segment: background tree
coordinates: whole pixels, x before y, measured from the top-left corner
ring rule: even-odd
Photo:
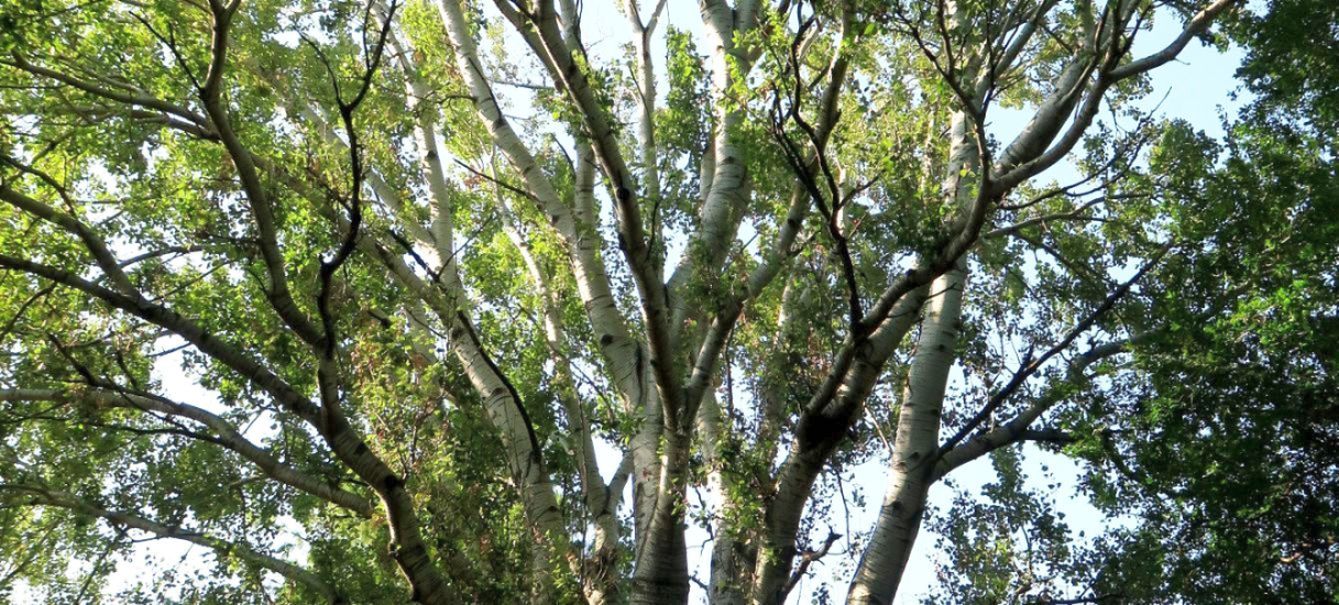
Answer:
[[[687,602],[692,584],[687,537],[691,525],[711,535],[711,578],[695,578],[711,603],[781,603],[816,561],[838,549],[859,554],[849,585],[826,590],[853,603],[889,603],[897,592],[934,484],[989,453],[1000,480],[938,519],[956,577],[942,583],[951,600],[1050,602],[1334,597],[1333,431],[1334,201],[1332,39],[1295,36],[1295,15],[1337,22],[1325,3],[1291,0],[1248,14],[1232,0],[1204,1],[700,2],[700,34],[667,27],[668,2],[618,4],[629,42],[615,53],[596,52],[581,30],[600,9],[570,1],[306,1],[5,2],[0,85],[0,436],[0,571],[51,601],[176,599],[191,602]],[[1198,38],[1222,44],[1216,20],[1254,49],[1244,74],[1261,95],[1221,143],[1146,111],[1147,77]],[[1042,443],[1088,462],[1087,486],[1098,505],[1140,520],[1089,543],[1075,542],[1044,494],[1024,484],[1017,444]],[[116,562],[142,539],[177,539],[211,551],[216,569],[106,584]],[[886,458],[888,486],[874,527],[836,532],[832,507],[853,464]],[[999,107],[1027,113],[1021,129],[999,127]],[[1147,41],[1152,21],[1175,21],[1171,38]]]

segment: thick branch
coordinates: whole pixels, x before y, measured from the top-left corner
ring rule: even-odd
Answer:
[[[691,422],[680,417],[682,380],[675,368],[666,285],[661,281],[656,256],[647,237],[641,215],[639,196],[643,195],[623,155],[614,127],[615,121],[597,99],[584,68],[580,66],[574,51],[565,42],[550,2],[542,2],[538,14],[523,14],[503,0],[494,2],[549,69],[553,78],[567,94],[581,115],[593,148],[613,193],[620,244],[639,292],[643,319],[646,328],[651,367],[664,404],[667,426],[672,429]],[[456,4],[451,0],[444,0],[442,4]]]
[[[233,128],[222,95],[222,78],[226,65],[229,41],[229,27],[240,0],[235,0],[231,5],[223,6],[211,1],[213,17],[213,32],[211,46],[211,62],[206,80],[199,93],[209,119],[235,167],[254,219],[257,230],[257,239],[269,279],[267,298],[282,320],[304,341],[318,351],[324,349],[325,336],[297,305],[290,292],[284,258],[278,243],[277,225],[270,196],[262,184],[254,159]]]
[[[1216,0],[1194,15],[1185,25],[1182,32],[1168,45],[1157,52],[1126,64],[1112,70],[1111,77],[1116,80],[1128,78],[1151,70],[1172,60],[1197,36],[1204,32],[1218,16],[1239,2],[1241,0]]]

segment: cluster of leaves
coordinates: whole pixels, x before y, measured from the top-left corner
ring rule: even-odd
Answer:
[[[1339,474],[1334,418],[1339,417],[1335,369],[1339,359],[1339,309],[1335,305],[1339,252],[1332,243],[1339,234],[1332,217],[1339,211],[1339,165],[1305,134],[1242,124],[1233,129],[1223,165],[1208,177],[1207,186],[1190,203],[1182,228],[1212,230],[1200,250],[1174,263],[1160,277],[1165,293],[1151,310],[1167,322],[1167,330],[1140,349],[1136,369],[1148,382],[1121,395],[1101,418],[1123,447],[1108,452],[1114,477],[1096,481],[1124,508],[1138,503],[1168,553],[1166,590],[1177,594],[1198,594],[1209,600],[1252,594],[1267,600],[1323,601],[1339,594],[1331,579],[1339,562],[1339,495],[1332,489]]]

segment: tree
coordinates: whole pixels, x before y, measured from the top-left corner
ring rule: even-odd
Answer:
[[[1147,555],[1166,531],[1239,509],[1221,483],[1183,486],[1221,451],[1262,472],[1261,452],[1315,452],[1317,427],[1303,422],[1276,444],[1213,431],[1222,408],[1179,391],[1197,386],[1228,399],[1245,384],[1231,359],[1277,380],[1252,389],[1297,389],[1301,414],[1329,405],[1332,331],[1306,332],[1334,283],[1324,207],[1284,202],[1334,181],[1328,146],[1293,156],[1264,117],[1221,166],[1210,141],[1141,109],[1148,76],[1223,19],[1248,38],[1237,1],[788,2],[701,0],[701,36],[666,26],[667,2],[620,4],[630,42],[611,57],[595,51],[581,29],[596,9],[568,0],[294,2],[238,0],[45,2],[6,0],[0,78],[0,321],[2,553],[8,579],[21,578],[52,600],[177,598],[193,602],[496,602],[685,603],[689,597],[688,527],[711,532],[711,578],[699,581],[712,603],[778,603],[839,540],[862,553],[844,598],[853,603],[888,603],[896,593],[933,484],[990,453],[1003,477],[991,494],[1032,514],[994,514],[1006,538],[1050,515],[1018,481],[1015,446],[1037,441],[1092,462],[1095,494],[1148,512],[1141,534],[1115,537],[1073,565],[1053,522],[1044,534],[1059,581],[1014,587],[1014,599],[1107,598],[1114,578],[1135,578],[1121,598],[1191,598],[1198,581],[1155,583]],[[167,575],[132,586],[104,586],[114,559],[142,538],[183,540],[212,551],[218,567],[202,579]],[[844,537],[824,523],[847,468],[886,455],[889,486],[875,527]],[[1334,515],[1299,535],[1290,527],[1217,524],[1212,540],[1260,539],[1257,561],[1273,556],[1272,537],[1320,557],[1333,548]],[[1218,543],[1183,557],[1168,538],[1167,570],[1194,561],[1315,596],[1320,565],[1283,579],[1226,560]],[[1274,80],[1290,106],[1327,90],[1301,66],[1272,61]],[[214,401],[188,401],[162,370],[178,358]],[[1328,347],[1330,357],[1286,374],[1262,361]],[[1157,19],[1178,24],[1148,55],[1131,52]],[[1235,341],[1254,317],[1278,329],[1277,340]],[[999,107],[1030,115],[1015,135],[994,124]],[[1187,506],[1158,509],[1159,495],[1182,488]],[[1232,195],[1264,175],[1282,179],[1238,199]],[[1280,243],[1284,216],[1307,235]],[[1257,45],[1268,56],[1291,40],[1282,34]],[[1329,502],[1318,478],[1304,494]],[[1137,478],[1121,484],[1113,460]]]

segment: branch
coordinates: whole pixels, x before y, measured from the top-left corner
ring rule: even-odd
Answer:
[[[529,415],[517,391],[500,367],[488,356],[460,305],[466,296],[454,271],[443,280],[426,281],[414,273],[404,260],[403,253],[385,248],[365,230],[358,239],[358,245],[384,266],[390,275],[436,314],[451,330],[450,346],[463,365],[470,382],[481,395],[488,417],[499,430],[507,457],[509,469],[513,474],[525,505],[526,517],[556,550],[569,546],[559,538],[563,521],[554,495],[552,483],[544,466],[540,443]],[[412,514],[411,502],[405,501],[406,514]]]
[[[257,228],[260,251],[268,274],[269,284],[266,294],[271,305],[289,328],[316,351],[325,349],[324,335],[296,304],[289,289],[284,258],[278,244],[277,226],[270,198],[261,181],[254,158],[240,140],[233,128],[222,98],[222,80],[227,61],[229,26],[241,0],[234,0],[226,6],[215,0],[209,0],[213,21],[213,31],[211,45],[211,60],[205,80],[198,93],[209,117],[236,169]]]
[[[1071,210],[1032,217],[1013,224],[997,228],[982,234],[981,239],[991,239],[1013,234],[1030,227],[1043,224],[1051,221],[1068,220],[1100,221],[1105,219],[1083,215],[1084,211],[1107,200],[1107,196],[1100,196],[1078,206]]]
[[[1118,62],[1130,46],[1120,41],[1120,32],[1124,22],[1119,15],[1106,14],[1096,36],[1102,36],[1104,26],[1110,33],[1110,39],[1104,49],[1105,56],[1082,68],[1083,75],[1076,82],[1086,81],[1089,74],[1096,72],[1097,77],[1088,87],[1088,92],[1081,106],[1074,113],[1068,130],[1054,145],[1040,153],[1041,148],[1052,141],[1078,101],[1080,88],[1076,85],[1071,92],[1049,99],[1002,157],[1000,165],[994,170],[1001,174],[996,180],[1003,188],[1010,188],[1047,169],[1068,154],[1078,142],[1098,112],[1105,92],[1117,82],[1145,72],[1168,62],[1181,52],[1193,37],[1203,32],[1216,17],[1239,0],[1217,0],[1189,20],[1181,34],[1168,46],[1157,53],[1122,66]],[[1069,67],[1076,69],[1077,61]]]
[[[697,216],[699,228],[688,236],[685,255],[669,280],[669,289],[677,306],[673,325],[681,325],[685,314],[692,308],[686,301],[691,294],[683,291],[696,272],[705,275],[704,270],[714,270],[729,250],[730,239],[734,238],[743,215],[742,209],[748,203],[750,190],[747,163],[736,143],[744,113],[738,100],[729,98],[736,76],[747,78],[753,62],[734,45],[738,34],[743,34],[757,25],[746,13],[735,12],[724,2],[701,2],[701,15],[710,50],[711,93],[716,111],[700,170],[701,174],[702,203]]]
[[[213,431],[217,438],[209,440],[237,453],[257,466],[268,476],[280,482],[352,511],[365,518],[372,517],[373,505],[362,497],[319,480],[277,460],[266,450],[246,439],[232,424],[220,417],[201,408],[172,401],[163,397],[146,393],[135,393],[119,387],[115,389],[97,387],[75,391],[63,391],[48,389],[16,389],[0,391],[0,401],[34,401],[71,402],[81,400],[98,407],[119,407],[183,417],[199,422]]]
[[[340,414],[340,388],[343,381],[337,357],[338,342],[334,315],[330,308],[335,275],[355,251],[363,219],[362,197],[365,173],[359,136],[354,124],[354,114],[365,99],[382,59],[391,25],[391,19],[397,7],[396,1],[392,0],[373,49],[372,56],[359,80],[359,88],[352,99],[345,100],[334,69],[316,44],[312,44],[330,77],[347,140],[347,152],[349,157],[350,187],[349,216],[344,236],[331,259],[321,261],[318,271],[317,311],[322,325],[323,337],[319,342],[311,342],[320,355],[317,373],[318,390],[321,396],[325,424],[330,424],[332,418]],[[364,15],[364,35],[372,8],[370,2]]]
[[[666,0],[658,0],[649,22],[643,23],[638,6],[639,0],[624,0],[625,11],[634,34],[634,45],[637,62],[635,80],[639,102],[638,120],[640,144],[640,160],[646,195],[658,202],[661,192],[658,170],[658,151],[655,140],[655,117],[656,83],[651,51],[652,38],[660,15],[666,4]],[[579,29],[575,26],[576,18],[571,0],[563,0],[562,5],[564,21],[571,21],[565,24],[565,41],[569,49],[577,50],[582,48]],[[655,237],[655,225],[651,236]]]
[[[784,602],[786,597],[806,574],[812,563],[821,559],[829,553],[833,544],[843,535],[830,531],[822,546],[817,550],[807,550],[800,554],[801,559],[799,564],[789,579],[779,595],[778,602]]]
[[[806,130],[811,144],[803,158],[792,147],[784,147],[801,184],[795,187],[789,207],[771,251],[765,254],[761,263],[738,285],[712,321],[700,348],[685,398],[691,406],[696,406],[714,371],[721,348],[746,304],[761,294],[795,253],[791,248],[801,229],[811,201],[823,206],[821,197],[813,183],[812,174],[818,162],[827,163],[823,151],[840,115],[837,106],[849,63],[849,48],[854,36],[851,30],[852,8],[849,2],[844,2],[842,28],[828,71],[829,79],[819,103],[820,111],[817,123]],[[848,251],[843,247],[848,290],[853,325],[858,318],[860,306],[858,292],[854,285],[854,272]],[[673,289],[681,275],[686,277],[689,268],[687,263],[676,271],[670,283]]]
[[[567,94],[583,118],[587,132],[613,194],[620,246],[638,289],[649,348],[651,368],[662,395],[668,428],[691,425],[691,418],[683,418],[681,377],[676,373],[671,344],[673,337],[668,309],[668,290],[660,278],[656,256],[647,238],[640,210],[638,185],[622,153],[614,127],[614,118],[599,102],[584,69],[577,63],[574,53],[563,40],[554,11],[544,3],[538,15],[523,14],[503,0],[495,0],[495,4],[541,59],[553,78]],[[460,19],[459,2],[442,2],[450,6],[453,19]]]
[[[332,586],[309,570],[263,553],[246,544],[227,540],[199,532],[191,531],[157,522],[135,514],[107,509],[69,493],[52,490],[40,486],[12,484],[0,484],[0,492],[8,491],[28,495],[32,499],[27,503],[62,508],[85,516],[101,518],[116,526],[139,530],[161,537],[175,539],[206,547],[216,552],[220,558],[234,557],[283,576],[290,581],[304,585],[319,593],[331,604],[347,603],[346,599]]]
[[[0,64],[10,65],[23,71],[42,77],[54,80],[92,95],[121,104],[145,108],[180,118],[193,125],[208,131],[209,121],[206,117],[178,105],[138,92],[120,92],[56,71],[32,63],[22,54],[14,53],[10,61],[0,61]]]
[[[72,215],[54,208],[13,189],[6,183],[0,183],[0,199],[25,212],[57,226],[79,238],[98,265],[120,292],[132,297],[141,297],[139,292],[122,269],[122,265],[115,257],[100,236]],[[54,188],[70,207],[74,207],[64,188],[51,177],[34,168],[24,166],[11,158],[3,156],[4,163],[19,166],[21,170],[34,174]]]
[[[1030,360],[1013,375],[1009,382],[992,396],[977,414],[973,417],[940,447],[938,455],[942,457],[953,449],[968,435],[986,421],[996,409],[1014,393],[1029,377],[1035,373],[1051,358],[1065,350],[1083,333],[1091,327],[1122,298],[1128,293],[1135,283],[1151,270],[1174,245],[1170,242],[1161,247],[1146,264],[1137,271],[1130,279],[1123,283],[1104,299],[1097,307],[1081,320],[1058,342],[1039,357]]]
[[[142,299],[136,299],[96,284],[66,270],[0,253],[0,269],[25,272],[83,292],[113,307],[177,334],[203,352],[219,361],[251,382],[290,411],[318,427],[319,410],[293,387],[234,345],[223,340],[186,317],[163,305]]]
[[[519,220],[507,205],[500,188],[494,187],[500,212],[504,214],[504,229],[521,256],[540,303],[545,339],[554,368],[557,395],[568,417],[568,425],[577,436],[578,445],[572,453],[573,458],[579,462],[578,469],[588,510],[596,510],[595,502],[606,497],[604,483],[600,480],[591,427],[574,383],[571,357],[564,346],[565,332],[558,296],[553,290],[529,243],[519,228]]]
[[[1071,361],[1065,377],[1053,383],[1027,408],[1010,421],[978,435],[960,444],[942,456],[935,466],[932,479],[937,480],[963,465],[996,450],[1027,438],[1031,423],[1072,394],[1074,387],[1085,380],[1083,373],[1089,366],[1099,361],[1126,351],[1131,346],[1148,338],[1152,333],[1143,333],[1129,339],[1111,342],[1096,346]]]
[[[1239,2],[1239,0],[1216,0],[1192,17],[1185,25],[1182,32],[1166,47],[1157,52],[1126,64],[1111,71],[1111,77],[1115,80],[1120,80],[1147,72],[1172,60],[1187,46],[1192,39],[1204,32],[1219,15]]]
[[[631,362],[639,346],[631,337],[625,319],[614,298],[605,266],[599,257],[598,213],[595,206],[591,153],[589,145],[579,145],[575,178],[575,209],[565,204],[528,149],[513,129],[504,115],[478,59],[476,47],[460,3],[455,0],[444,0],[437,4],[447,29],[461,75],[474,100],[477,113],[492,138],[524,180],[527,188],[566,244],[580,293],[602,354],[628,407],[641,399],[644,389],[641,372],[636,371]]]

